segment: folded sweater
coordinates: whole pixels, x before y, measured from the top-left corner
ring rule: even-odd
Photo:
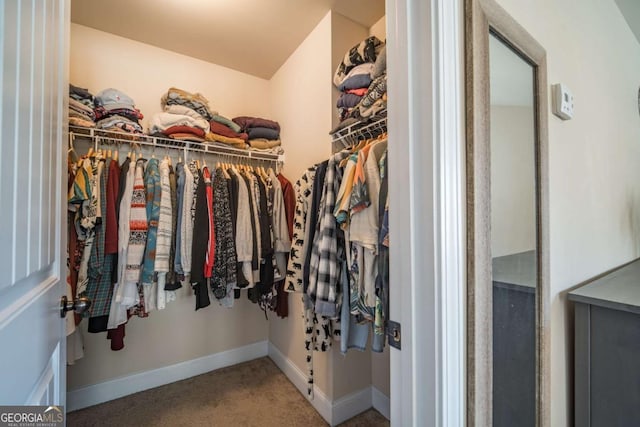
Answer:
[[[229,145],[235,148],[244,149],[247,147],[245,140],[238,138],[230,138],[214,133],[210,132],[206,134],[206,140],[208,141],[219,142],[224,144]]]
[[[257,138],[259,139],[255,139],[249,140],[249,144],[251,148],[258,149],[269,149],[280,146],[282,141],[278,140],[269,140],[261,138]]]
[[[280,127],[278,123],[274,121],[268,119],[253,117],[241,116],[233,119],[233,121],[241,127],[245,131],[251,128],[259,127],[273,129],[279,132],[280,131]]]
[[[192,134],[197,136],[203,138],[205,137],[205,133],[202,129],[195,127],[180,125],[172,126],[160,132],[165,135],[171,135],[179,133],[184,134],[189,133],[187,134]]]
[[[201,118],[199,119],[194,119],[193,117],[185,115],[162,112],[154,115],[149,126],[149,133],[161,132],[170,127],[179,125],[193,127],[201,128],[205,133],[209,131],[209,123],[205,120]]]
[[[352,108],[356,106],[360,101],[363,97],[353,94],[347,93],[343,93],[340,97],[337,102],[337,108]]]
[[[174,104],[164,105],[164,112],[174,114],[183,115],[191,117],[196,120],[206,120],[200,113],[189,107],[184,105]]]
[[[213,120],[210,123],[210,131],[213,133],[224,136],[230,138],[237,138],[241,139],[245,141],[248,139],[248,135],[245,133],[237,133],[227,126]]]
[[[240,134],[241,130],[240,126],[231,120],[223,116],[216,114],[214,114],[211,119],[211,120],[216,122],[227,126],[233,130],[235,132]]]
[[[209,120],[217,113],[211,110],[209,106],[209,101],[202,95],[198,93],[192,93],[173,87],[161,97],[161,105],[163,108],[168,105],[181,105],[190,108],[194,110],[207,120]]]
[[[275,140],[279,139],[280,135],[279,130],[274,129],[265,127],[251,127],[247,129],[247,132],[249,139],[253,139],[262,138],[270,140]]]
[[[374,63],[377,57],[377,55],[384,45],[377,37],[371,36],[351,48],[345,55],[335,72],[333,81],[336,86],[339,86],[344,80],[349,72],[356,66],[367,62]]]
[[[386,73],[387,62],[386,59],[386,46],[382,48],[382,49],[378,55],[375,62],[374,67],[371,73],[371,77],[375,79],[376,78]]]
[[[102,91],[95,96],[94,101],[96,108],[101,106],[108,110],[123,108],[126,109],[133,109],[135,104],[132,98],[131,98],[122,92],[117,89],[109,88]]]
[[[358,74],[360,75],[355,75],[347,79],[338,86],[338,89],[343,92],[347,90],[361,88],[367,88],[371,84],[372,80],[371,76],[368,74]]]

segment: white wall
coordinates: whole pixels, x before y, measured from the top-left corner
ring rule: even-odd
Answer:
[[[331,140],[328,133],[331,129],[335,108],[332,78],[337,62],[337,57],[342,58],[346,50],[367,36],[367,29],[338,14],[330,11],[275,74],[271,80],[271,109],[274,118],[281,123],[283,146],[287,155],[284,173],[292,182],[296,181],[307,167],[327,159],[331,153]],[[371,382],[371,360],[368,352],[350,351],[345,358],[339,352],[339,342],[335,341],[334,349],[327,353],[315,352],[313,357],[315,386],[331,399],[335,399],[370,386]],[[288,319],[271,318],[269,328],[269,340],[304,373],[306,369],[301,296],[293,293],[289,298],[289,315]]]
[[[161,111],[160,98],[172,86],[194,92],[200,92],[209,100],[211,108],[230,118],[240,115],[270,116],[269,91],[269,82],[263,79],[190,57],[76,24],[71,24],[70,83],[88,88],[94,94],[108,87],[117,88],[133,98],[137,106],[145,116],[145,125],[154,113]]]
[[[331,128],[331,93],[329,89],[331,70],[331,13],[328,13],[273,76],[270,82],[270,101],[274,119],[280,122],[282,130],[282,139],[286,157],[283,173],[293,184],[300,177],[306,168],[328,158],[331,149],[328,132]],[[301,295],[292,293],[289,297],[289,317],[285,319],[272,317],[269,323],[269,334],[271,342],[303,372],[306,372],[306,353],[304,349],[304,323],[302,317],[302,308]],[[328,354],[314,353],[315,385],[331,398],[332,382]]]
[[[492,257],[496,257],[523,252],[535,249],[535,200],[534,115],[532,107],[508,106],[498,106],[492,105],[490,114],[491,132],[490,138],[491,150],[491,232]]]
[[[563,291],[593,276],[640,256],[640,122],[638,118],[637,93],[640,82],[640,47],[613,0],[547,1],[525,2],[518,0],[497,0],[547,51],[548,83],[566,83],[575,96],[575,118],[569,121],[562,121],[549,113],[551,295],[552,299],[551,328],[551,404],[552,426],[572,426],[572,368],[573,312]]]
[[[374,24],[370,27],[369,31],[369,35],[371,36],[375,36],[379,39],[383,41],[387,40],[386,39],[386,16],[383,16]]]
[[[160,110],[160,97],[171,86],[203,93],[210,101],[211,107],[230,117],[242,114],[270,117],[269,92],[268,81],[212,64],[82,26],[71,24],[70,82],[88,88],[94,93],[108,87],[118,88],[133,98],[147,119]],[[165,311],[151,312],[147,319],[132,318],[126,328],[125,349],[118,352],[111,351],[104,334],[87,334],[84,320],[85,357],[68,369],[68,390],[72,390],[136,372],[149,370],[224,351],[267,339],[269,330],[263,314],[257,306],[248,302],[245,293],[232,309],[221,308],[214,300],[211,306],[194,312],[195,300],[188,288],[182,287],[178,301],[169,303]]]
[[[331,63],[331,77],[342,61],[346,52],[361,41],[368,37],[368,29],[363,26],[340,14],[333,12],[332,14]],[[342,93],[330,82],[332,97],[332,109],[333,114],[332,127],[334,127],[340,123],[339,111],[336,107],[337,102]]]

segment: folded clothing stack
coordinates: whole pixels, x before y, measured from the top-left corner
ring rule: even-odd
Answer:
[[[210,132],[207,134],[206,139],[212,142],[216,142],[231,146],[234,148],[245,149],[247,148],[248,135],[241,130],[240,126],[235,123],[231,120],[218,114],[214,114],[209,124],[210,124]]]
[[[346,54],[335,72],[333,81],[335,85],[342,93],[337,103],[341,121],[351,117],[357,119],[370,117],[386,107],[386,101],[382,102],[382,95],[386,93],[386,49],[385,44],[373,36],[352,47]]]
[[[97,94],[94,99],[94,111],[96,118],[96,128],[109,131],[124,132],[138,134],[142,134],[142,127],[138,121],[143,118],[142,113],[136,108],[133,99],[117,89],[109,88]]]
[[[68,107],[69,121],[70,125],[86,127],[95,127],[95,123],[96,117],[93,109],[94,97],[87,89],[78,87],[71,84],[69,86],[69,109]]]
[[[167,137],[174,139],[191,141],[196,142],[205,142],[205,136],[209,130],[209,123],[199,113],[192,109],[183,105],[174,104],[164,105],[164,112],[156,113],[152,118],[149,125],[149,134],[154,136]]]
[[[218,114],[210,110],[209,101],[204,96],[199,93],[192,93],[176,88],[172,87],[161,97],[161,106],[164,108],[169,105],[181,105],[195,111],[207,121],[211,120],[213,115]]]
[[[249,145],[252,149],[263,150],[270,150],[281,146],[280,135],[280,126],[278,122],[267,119],[255,117],[241,116],[233,119],[233,122],[244,132],[248,135],[248,141]]]

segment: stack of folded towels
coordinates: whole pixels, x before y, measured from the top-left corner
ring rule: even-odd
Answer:
[[[169,137],[175,139],[192,141],[197,142],[204,142],[206,136],[209,131],[209,121],[214,113],[210,109],[208,100],[202,95],[198,93],[192,93],[176,88],[171,88],[161,97],[161,105],[164,111],[154,115],[149,126],[149,133],[156,136]]]
[[[335,72],[333,81],[335,85],[342,93],[337,103],[341,121],[351,118],[356,120],[370,117],[386,107],[386,100],[381,100],[386,93],[386,45],[373,35],[353,47],[347,52]]]
[[[95,114],[93,109],[94,103],[94,97],[87,89],[78,87],[71,84],[69,86],[69,124],[71,125],[85,127],[95,127]]]
[[[142,113],[136,108],[133,99],[117,89],[109,88],[97,94],[94,99],[94,110],[96,121],[96,128],[109,131],[124,132],[138,134],[142,134],[142,127],[138,121],[143,118]]]
[[[245,149],[247,148],[248,135],[244,132],[238,124],[231,120],[219,114],[215,114],[209,123],[210,125],[210,131],[206,138],[209,141],[221,143],[228,145],[234,148]]]
[[[277,122],[267,119],[255,117],[241,116],[233,119],[233,122],[238,125],[242,132],[246,133],[248,137],[248,141],[250,148],[260,150],[271,150],[281,146],[280,135],[280,126]]]

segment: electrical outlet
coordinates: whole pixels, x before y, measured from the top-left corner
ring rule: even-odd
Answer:
[[[563,84],[556,84],[552,86],[552,94],[553,100],[552,109],[554,114],[564,120],[568,120],[572,118],[574,113],[574,98],[571,92],[567,86]]]

